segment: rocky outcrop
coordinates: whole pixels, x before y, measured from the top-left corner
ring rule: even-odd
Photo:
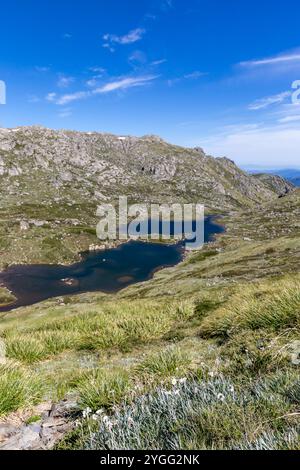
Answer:
[[[190,149],[172,145],[155,136],[134,137],[128,136],[121,137],[93,132],[85,133],[62,130],[58,131],[37,127],[25,127],[14,129],[0,129],[0,208],[6,205],[61,203],[69,204],[87,202],[95,204],[99,202],[115,200],[118,195],[127,195],[136,202],[154,202],[197,201],[219,211],[251,205],[276,197],[277,191],[271,185],[240,170],[231,160],[224,158],[217,159],[205,154],[201,148]]]
[[[33,410],[35,421],[30,423],[30,417],[26,420],[26,416],[21,417],[17,416],[10,416],[0,424],[0,450],[45,450],[52,449],[56,443],[60,441],[74,426],[74,418],[76,415],[76,402],[70,399],[65,399],[56,404],[49,402],[43,403],[39,405]]]
[[[295,185],[290,182],[284,178],[280,176],[269,174],[256,174],[252,177],[257,180],[258,180],[271,190],[275,192],[279,196],[283,196],[289,193],[294,190],[295,190]]]

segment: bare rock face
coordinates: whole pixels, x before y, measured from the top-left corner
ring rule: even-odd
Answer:
[[[172,145],[155,136],[134,137],[128,136],[117,136],[93,132],[85,133],[62,130],[56,131],[39,127],[25,127],[14,129],[0,129],[0,186],[1,206],[20,204],[48,204],[52,201],[70,204],[86,202],[95,203],[115,200],[120,195],[126,195],[136,202],[201,202],[210,207],[221,211],[255,204],[276,197],[278,192],[272,185],[253,177],[242,171],[230,159],[207,156],[201,148],[190,149]]]
[[[278,194],[278,196],[283,196],[289,193],[294,190],[295,190],[295,186],[292,183],[280,176],[269,174],[257,174],[252,177],[264,183],[264,185],[270,189]]]
[[[45,450],[52,449],[54,445],[62,439],[66,433],[70,431],[74,426],[74,418],[76,414],[76,404],[74,400],[70,399],[66,399],[55,404],[47,403],[41,404],[37,406],[35,412],[40,415],[38,421],[33,423],[27,424],[21,420],[15,420],[11,423],[9,419],[5,422],[0,423],[0,450]]]

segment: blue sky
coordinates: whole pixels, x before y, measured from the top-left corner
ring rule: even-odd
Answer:
[[[280,1],[262,0],[65,0],[12,0],[1,5],[0,54],[0,80],[5,81],[7,88],[7,105],[0,105],[0,127],[10,127],[38,124],[53,128],[63,128],[89,131],[93,130],[126,135],[158,134],[170,142],[186,146],[202,146],[207,152],[217,156],[226,155],[242,165],[253,164],[271,166],[300,166],[300,104],[292,103],[292,83],[300,78],[300,2],[291,0]]]

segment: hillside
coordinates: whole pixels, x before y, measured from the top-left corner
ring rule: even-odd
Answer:
[[[151,201],[204,201],[211,212],[217,213],[226,231],[199,251],[190,253],[176,266],[156,272],[152,280],[133,285],[115,294],[93,293],[53,298],[35,305],[0,314],[0,449],[135,449],[299,449],[299,408],[300,214],[300,191],[296,189],[279,198],[287,182],[280,179],[258,178],[243,172],[230,160],[206,156],[201,149],[184,149],[170,145],[156,137],[126,138],[97,134],[85,134],[36,128],[0,131],[1,192],[0,227],[0,267],[13,263],[68,263],[79,256],[79,252],[95,242],[95,211],[98,202],[115,200],[119,193]],[[0,286],[0,304],[11,301],[11,294]]]
[[[87,200],[97,202],[112,199],[120,194],[126,194],[136,201],[150,200],[159,202],[162,197],[168,201],[177,199],[186,200],[199,198],[211,208],[222,210],[263,201],[273,196],[273,192],[258,181],[240,170],[234,163],[225,158],[216,159],[208,156],[200,149],[187,149],[172,145],[155,136],[136,137],[121,137],[105,134],[64,131],[54,131],[42,128],[34,127],[0,130],[0,148],[1,204],[14,204],[17,195],[22,204],[47,203],[50,199],[57,203],[73,203]]]
[[[1,356],[0,395],[0,413],[3,417],[0,426],[0,448],[23,448],[31,449],[52,448],[55,444],[61,449],[79,448],[94,449],[160,448],[175,449],[299,449],[299,427],[297,423],[299,396],[299,334],[300,192],[296,191],[287,196],[225,217],[226,232],[200,252],[192,253],[179,265],[157,272],[153,280],[132,286],[114,295],[95,293],[52,299],[30,307],[0,315]],[[12,386],[16,387],[13,401],[11,395]]]
[[[119,195],[127,195],[133,202],[197,202],[204,203],[208,212],[222,213],[256,205],[277,198],[281,189],[249,175],[241,170],[228,158],[214,158],[205,154],[201,149],[188,149],[172,145],[155,136],[135,137],[119,137],[106,134],[65,131],[55,131],[39,127],[27,127],[14,129],[0,129],[0,268],[10,263],[69,263],[78,259],[78,253],[88,249],[89,245],[97,243],[95,233],[97,205],[104,202],[115,202]]]
[[[261,174],[257,174],[253,175],[256,179],[262,182],[267,187],[271,190],[276,192],[279,196],[282,196],[287,194],[295,189],[295,185],[291,182],[280,176],[264,173],[259,173]]]

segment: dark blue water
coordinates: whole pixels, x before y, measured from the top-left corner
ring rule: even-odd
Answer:
[[[8,306],[0,307],[0,311],[7,311],[22,306],[30,305],[52,297],[70,295],[92,291],[101,291],[107,293],[116,292],[132,284],[150,279],[156,270],[166,267],[174,266],[182,260],[184,252],[184,241],[173,244],[167,244],[136,241],[130,241],[116,248],[95,252],[82,254],[82,261],[69,266],[55,265],[15,265],[0,273],[0,284],[8,288],[16,297],[17,301]],[[205,242],[211,241],[214,235],[223,231],[223,227],[214,223],[213,217],[207,217],[205,221]]]

